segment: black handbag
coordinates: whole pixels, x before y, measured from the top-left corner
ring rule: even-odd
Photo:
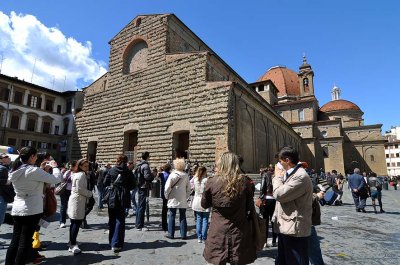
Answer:
[[[106,187],[104,191],[104,195],[102,201],[104,203],[108,205],[108,208],[112,208],[110,209],[116,208],[122,204],[121,195],[120,189],[119,186],[115,185],[119,180],[121,176],[120,174],[119,174],[115,181],[112,182],[111,185]]]
[[[0,189],[1,189],[0,195],[1,193],[1,195],[7,203],[12,203],[16,194],[15,193],[14,188],[12,184],[4,184],[6,185],[1,185]]]

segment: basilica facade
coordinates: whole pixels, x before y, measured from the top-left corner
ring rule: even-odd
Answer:
[[[249,84],[228,65],[181,21],[173,14],[139,15],[110,40],[109,72],[83,90],[85,97],[83,108],[75,113],[76,127],[72,150],[73,158],[85,157],[103,163],[113,162],[117,154],[124,152],[132,160],[137,160],[143,151],[149,151],[151,165],[159,166],[174,158],[178,153],[191,161],[195,161],[211,167],[222,152],[231,151],[244,157],[243,170],[250,172],[258,172],[259,168],[276,162],[275,155],[281,146],[290,145],[299,149],[303,159],[315,168],[336,169],[342,172],[356,165],[362,169],[380,172],[385,166],[383,138],[380,134],[380,125],[364,126],[360,109],[353,103],[338,99],[320,108],[314,95],[313,72],[305,60],[298,73],[282,67],[271,68],[255,83]]]

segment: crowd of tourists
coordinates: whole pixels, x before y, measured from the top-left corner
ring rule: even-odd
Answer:
[[[67,215],[70,221],[68,251],[74,254],[82,253],[76,240],[80,229],[89,227],[86,218],[96,204],[100,212],[107,207],[109,236],[108,242],[112,251],[118,253],[124,249],[126,217],[135,216],[135,230],[146,231],[145,216],[149,214],[149,195],[154,180],[159,180],[161,187],[162,211],[160,225],[167,239],[175,239],[176,216],[179,212],[179,230],[181,240],[188,240],[188,233],[186,212],[189,207],[195,212],[197,242],[204,243],[203,256],[208,264],[250,264],[257,258],[256,252],[264,247],[278,247],[276,264],[324,264],[318,237],[315,227],[321,223],[320,205],[328,204],[341,205],[344,185],[347,179],[358,212],[365,212],[365,200],[370,196],[376,214],[375,198],[383,214],[381,195],[382,181],[373,173],[363,177],[357,168],[353,174],[345,177],[335,171],[317,173],[300,160],[298,152],[290,147],[284,147],[276,155],[276,164],[260,170],[261,178],[260,192],[256,195],[254,183],[241,168],[242,158],[232,153],[225,153],[220,156],[212,172],[207,172],[207,168],[197,164],[190,168],[184,158],[179,157],[159,168],[151,168],[149,162],[150,152],[142,152],[141,161],[135,164],[122,154],[117,156],[114,165],[110,164],[99,166],[94,162],[83,159],[71,161],[63,168],[48,154],[38,154],[34,147],[24,147],[19,152],[19,156],[13,164],[7,154],[0,154],[0,199],[1,207],[12,199],[13,234],[6,256],[5,264],[40,264],[45,257],[37,251],[40,245],[39,228],[55,210],[51,210],[51,191],[60,196],[60,229],[67,228]],[[0,225],[4,219],[5,209],[0,212]],[[271,225],[272,243],[267,245]],[[257,221],[259,214],[264,221]]]

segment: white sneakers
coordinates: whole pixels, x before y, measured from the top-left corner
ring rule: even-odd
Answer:
[[[200,239],[198,239],[198,243],[202,243],[204,242]]]
[[[67,226],[63,223],[61,223],[60,226],[60,228],[65,228]]]
[[[81,253],[81,251],[78,246],[79,245],[76,245],[69,247],[69,252],[73,252],[71,253],[75,254]]]

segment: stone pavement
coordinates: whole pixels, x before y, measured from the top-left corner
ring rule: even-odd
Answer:
[[[47,257],[43,264],[131,264],[139,265],[178,264],[190,265],[205,264],[202,254],[204,245],[197,243],[192,210],[188,210],[189,240],[180,240],[178,228],[176,232],[177,239],[173,240],[164,238],[164,233],[159,226],[161,211],[160,207],[161,199],[150,198],[150,204],[151,214],[149,226],[150,230],[146,232],[134,230],[134,217],[127,218],[127,227],[124,251],[117,255],[113,253],[108,245],[107,222],[107,210],[98,213],[95,208],[88,218],[90,229],[79,230],[78,240],[81,244],[82,253],[75,256],[68,252],[67,247],[69,228],[60,229],[58,221],[53,221],[47,229],[41,229],[41,240],[49,243],[47,250],[40,252]],[[321,239],[321,247],[326,264],[391,264],[389,265],[400,264],[400,234],[399,230],[400,220],[400,191],[383,191],[384,214],[374,214],[369,198],[367,202],[367,213],[357,213],[353,205],[350,192],[346,188],[343,200],[344,206],[322,206],[322,220],[323,224],[317,227],[318,234]],[[268,248],[259,253],[259,257],[254,264],[274,264],[274,257],[277,252],[277,248]],[[0,240],[10,241],[12,234],[12,227],[5,224],[0,227]],[[4,263],[6,249],[0,249],[0,263]],[[337,220],[332,220],[333,216],[337,216]]]

